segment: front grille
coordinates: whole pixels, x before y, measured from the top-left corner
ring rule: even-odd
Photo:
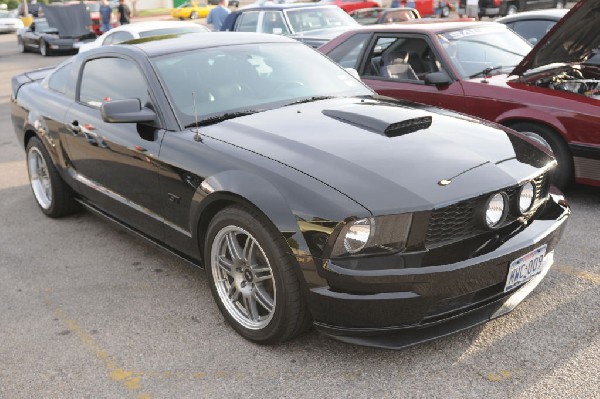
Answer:
[[[425,241],[426,248],[433,248],[457,242],[490,231],[478,225],[477,214],[481,214],[487,200],[494,193],[490,193],[466,200],[441,208],[432,210]],[[533,180],[536,192],[533,208],[525,215],[521,215],[518,206],[519,185],[502,190],[507,194],[509,202],[509,211],[503,227],[522,217],[530,219],[544,202],[548,195],[549,182],[546,174],[542,174]]]

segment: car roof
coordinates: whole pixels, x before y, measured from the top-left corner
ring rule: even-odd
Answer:
[[[180,21],[142,21],[140,22],[136,22],[129,24],[121,25],[110,30],[109,32],[124,31],[132,33],[137,33],[144,32],[150,30],[162,29],[167,28],[177,27],[181,27],[200,26],[197,24],[192,22]]]
[[[488,26],[497,27],[505,26],[494,22],[485,22],[475,21],[471,19],[467,19],[458,21],[447,21],[439,19],[419,19],[396,24],[376,25],[371,25],[358,27],[349,31],[350,32],[364,31],[375,32],[422,32],[435,33],[461,29],[465,29]]]
[[[134,46],[145,52],[150,57],[158,56],[166,54],[197,50],[198,49],[217,47],[259,43],[291,43],[300,44],[300,42],[284,36],[271,34],[240,32],[209,32],[204,33],[193,33],[175,37],[177,38],[160,36],[146,39],[143,43],[127,44],[122,46]]]
[[[536,19],[547,19],[559,21],[570,9],[547,9],[545,10],[538,10],[522,12],[497,19],[496,22],[504,23],[517,21],[521,20]]]

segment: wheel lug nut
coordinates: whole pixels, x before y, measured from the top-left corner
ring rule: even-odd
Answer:
[[[243,289],[246,285],[246,281],[242,281],[240,284]]]

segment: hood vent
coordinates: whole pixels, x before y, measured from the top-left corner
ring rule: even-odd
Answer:
[[[396,137],[428,129],[432,123],[432,117],[425,112],[420,111],[397,106],[368,103],[361,103],[323,110],[322,113],[327,116],[358,127],[389,137]]]

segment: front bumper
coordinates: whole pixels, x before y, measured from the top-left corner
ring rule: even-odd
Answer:
[[[554,250],[563,232],[570,210],[562,195],[552,194],[536,219],[504,240],[500,239],[491,251],[451,263],[414,267],[416,260],[406,261],[406,254],[391,255],[381,260],[382,264],[397,261],[399,268],[367,269],[326,262],[325,267],[329,286],[312,288],[309,294],[309,304],[317,330],[340,340],[365,345],[392,348],[399,348],[416,344],[463,330],[485,322],[510,311],[527,296],[540,282],[551,265]],[[547,248],[546,264],[543,273],[513,290],[503,293],[510,262],[545,244]],[[422,254],[422,259],[426,259],[426,254]]]

